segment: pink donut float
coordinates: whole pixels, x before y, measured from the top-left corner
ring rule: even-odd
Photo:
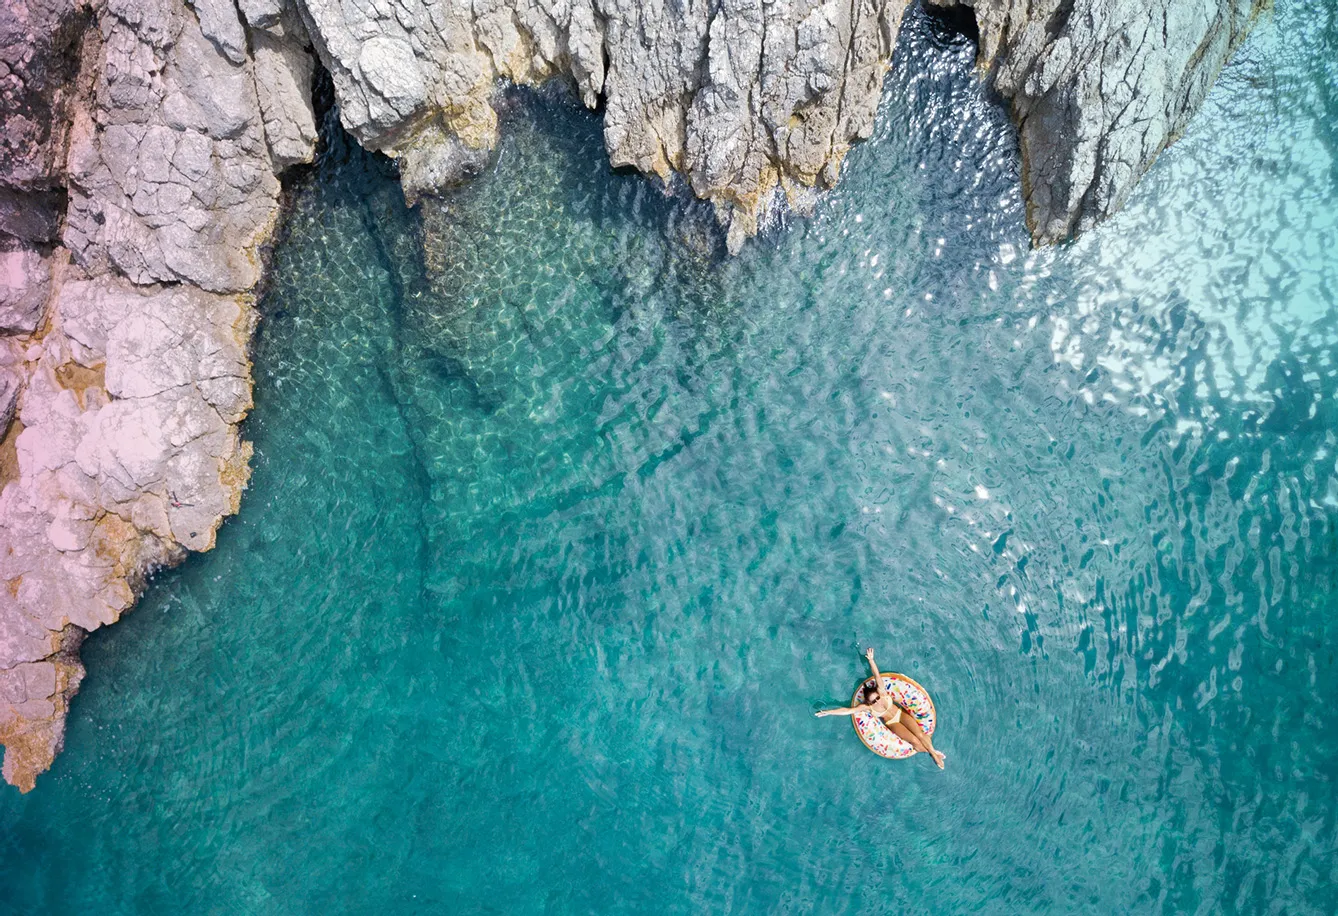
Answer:
[[[897,704],[913,713],[924,732],[932,736],[936,727],[936,711],[929,693],[914,680],[904,675],[895,673],[882,673],[882,689]],[[880,719],[869,712],[863,711],[851,716],[856,733],[867,748],[880,756],[890,759],[906,758],[917,752],[911,745],[893,733]],[[874,678],[870,677],[857,686],[851,705],[856,706],[863,702],[862,694],[866,686],[872,686]]]

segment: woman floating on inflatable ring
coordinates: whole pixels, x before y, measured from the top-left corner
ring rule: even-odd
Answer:
[[[868,648],[865,654],[873,674],[872,683],[864,688],[862,703],[849,707],[820,710],[814,714],[818,717],[837,715],[850,716],[867,711],[880,719],[895,735],[908,743],[916,750],[929,754],[940,769],[944,768],[944,754],[934,749],[931,738],[920,726],[914,714],[896,703],[876,686],[883,683],[883,678],[876,666],[874,648]]]

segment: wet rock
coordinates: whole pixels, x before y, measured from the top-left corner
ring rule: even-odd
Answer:
[[[426,126],[419,131],[413,144],[401,154],[400,163],[401,187],[407,204],[413,206],[421,196],[435,194],[458,186],[478,175],[488,163],[487,149],[469,147],[447,130],[434,123]]]

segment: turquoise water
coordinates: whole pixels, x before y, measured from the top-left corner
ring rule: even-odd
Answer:
[[[298,182],[256,349],[255,473],[240,516],[223,527],[217,549],[157,578],[136,613],[88,640],[65,752],[31,795],[0,792],[0,911],[21,913],[612,912],[1333,913],[1337,795],[1338,431],[1338,177],[1333,136],[1338,20],[1320,8],[1284,7],[1222,81],[1191,133],[1154,170],[1119,219],[1062,251],[1028,251],[1007,118],[976,87],[969,45],[912,16],[873,140],[851,153],[842,183],[810,220],[790,220],[728,260],[708,213],[634,175],[609,173],[596,120],[557,95],[513,97],[495,170],[442,205],[406,214],[390,168],[335,137],[319,167]],[[810,715],[850,697],[864,644],[934,693],[948,770],[868,754],[845,722]]]

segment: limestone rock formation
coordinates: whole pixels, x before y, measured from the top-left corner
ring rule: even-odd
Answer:
[[[81,263],[98,271],[113,269],[139,283],[187,281],[217,292],[248,290],[260,280],[260,264],[255,252],[271,232],[279,186],[272,169],[250,61],[235,62],[201,30],[194,18],[165,0],[149,15],[142,0],[136,0],[132,11],[117,10],[115,1],[101,18],[101,61],[97,71],[93,106],[75,112],[68,156],[70,198],[64,240]]]
[[[1134,186],[1166,146],[1181,135],[1227,61],[1271,0],[1209,0],[1199,3],[1144,0],[960,0],[973,10],[980,34],[979,60],[1002,96],[1010,100],[1021,146],[1028,222],[1037,243],[1058,243],[1087,228],[1119,209]],[[950,6],[959,0],[933,0]]]
[[[851,142],[868,136],[906,3],[902,0],[699,0],[679,3],[633,0],[529,0],[454,4],[433,0],[397,0],[377,7],[345,0],[298,0],[320,57],[333,76],[344,124],[362,144],[397,157],[409,201],[473,174],[496,139],[496,116],[489,102],[498,80],[532,84],[558,76],[570,81],[588,107],[603,106],[606,145],[613,163],[665,178],[681,172],[697,195],[714,202],[735,251],[783,191],[802,209],[807,187],[833,186]],[[1116,210],[1162,149],[1181,133],[1226,61],[1269,0],[1211,0],[1198,4],[1130,0],[931,0],[972,9],[979,29],[981,69],[1012,106],[1021,137],[1029,225],[1039,243],[1059,242]]]
[[[163,289],[137,288],[121,278],[61,282],[42,338],[29,343],[23,365],[26,382],[17,414],[22,427],[14,439],[18,475],[0,493],[0,579],[8,584],[7,613],[0,615],[0,647],[6,664],[0,673],[11,715],[0,705],[0,735],[9,745],[17,736],[21,750],[5,754],[4,776],[20,785],[30,785],[35,770],[44,769],[59,743],[59,724],[68,696],[44,690],[60,682],[73,688],[82,674],[74,651],[85,632],[115,621],[133,602],[149,569],[178,561],[187,549],[208,549],[223,515],[236,511],[247,475],[248,447],[240,441],[236,425],[250,405],[249,365],[245,355],[254,312],[247,302],[182,285]],[[54,680],[46,674],[54,665],[65,675]]]
[[[255,321],[252,290],[261,277],[261,252],[280,212],[278,172],[292,163],[312,161],[316,138],[310,86],[314,67],[300,23],[275,18],[268,32],[249,34],[229,0],[201,0],[191,9],[177,0],[113,0],[88,10],[33,3],[7,7],[0,31],[0,52],[20,62],[22,79],[4,98],[4,182],[21,209],[50,208],[36,220],[6,216],[0,203],[0,332],[0,401],[0,742],[6,746],[3,777],[27,791],[60,749],[70,699],[84,676],[77,649],[88,631],[113,622],[134,603],[149,571],[211,547],[223,516],[236,512],[248,474],[249,449],[237,427],[252,403],[248,347]],[[37,53],[10,54],[15,33],[62,35],[60,20],[94,23],[70,39],[36,44]],[[41,131],[24,112],[44,112]]]
[[[50,264],[35,247],[13,239],[11,250],[0,251],[0,333],[30,333],[36,330],[50,287]]]
[[[603,105],[606,143],[612,163],[668,179],[674,171],[685,175],[698,196],[715,202],[734,250],[755,230],[778,190],[833,185],[850,144],[870,135],[883,80],[894,48],[905,0],[795,0],[779,3],[744,0],[673,3],[637,0],[532,0],[455,4],[433,0],[401,0],[375,7],[344,0],[300,0],[317,52],[333,77],[344,126],[364,145],[398,157],[409,197],[451,184],[470,174],[496,141],[497,119],[490,102],[499,79],[530,85],[558,76],[570,79],[587,106]]]

